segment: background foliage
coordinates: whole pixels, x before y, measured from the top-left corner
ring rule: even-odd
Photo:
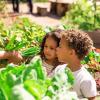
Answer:
[[[66,15],[62,18],[62,22],[67,25],[70,25],[71,27],[78,28],[83,30],[92,31],[90,30],[100,29],[100,7],[96,5],[96,1],[94,0],[92,1],[94,2],[89,2],[86,0],[77,0],[76,3],[72,4],[70,7],[68,12],[66,12]]]

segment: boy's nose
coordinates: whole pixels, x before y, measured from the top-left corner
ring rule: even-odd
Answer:
[[[58,49],[59,49],[57,46],[56,51],[56,55],[58,53]]]

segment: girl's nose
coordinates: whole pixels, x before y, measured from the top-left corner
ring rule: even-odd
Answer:
[[[56,51],[58,51],[59,47],[58,48],[57,46]]]
[[[51,50],[48,48],[46,48],[46,52],[49,52]]]

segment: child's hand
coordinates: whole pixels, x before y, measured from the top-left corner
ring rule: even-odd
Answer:
[[[18,51],[14,51],[10,52],[7,52],[7,58],[9,63],[12,63],[17,64],[21,63],[23,59],[21,55]]]

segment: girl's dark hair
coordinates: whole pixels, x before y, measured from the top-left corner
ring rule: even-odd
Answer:
[[[46,40],[48,37],[52,37],[56,42],[57,44],[57,48],[59,45],[61,34],[60,34],[62,30],[58,29],[56,30],[55,30],[51,32],[50,32],[45,35],[41,44],[41,48],[40,53],[39,53],[42,59],[45,59],[44,52],[43,54],[44,47]]]

